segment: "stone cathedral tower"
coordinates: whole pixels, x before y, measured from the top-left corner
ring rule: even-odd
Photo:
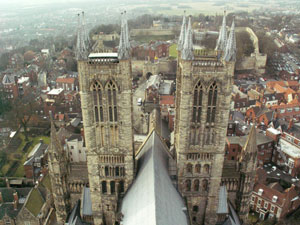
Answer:
[[[77,45],[77,53],[81,100],[85,137],[87,149],[87,160],[94,224],[100,225],[104,224],[109,225],[115,224],[117,207],[119,198],[127,189],[132,182],[134,173],[133,137],[132,114],[132,81],[129,40],[127,22],[124,14],[122,21],[119,50],[118,53],[92,53],[88,55],[85,32],[79,27]]]
[[[216,214],[218,203],[218,195],[220,187],[224,157],[224,150],[229,112],[234,73],[236,50],[234,23],[227,41],[227,34],[225,16],[220,32],[220,36],[218,40],[216,50],[211,54],[205,51],[197,51],[193,49],[191,22],[191,16],[187,26],[184,18],[178,45],[179,55],[178,57],[176,99],[175,144],[177,159],[178,188],[182,195],[186,198],[191,224],[215,224],[217,219]]]
[[[70,210],[70,193],[68,183],[69,170],[68,166],[68,162],[66,153],[62,146],[59,138],[53,121],[51,121],[51,142],[49,150],[49,171],[51,182],[53,194],[54,202],[56,210],[57,224],[60,225],[65,225],[65,220]]]

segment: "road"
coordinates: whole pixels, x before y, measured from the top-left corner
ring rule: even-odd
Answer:
[[[139,84],[138,88],[134,90],[133,95],[133,124],[135,131],[139,134],[146,134],[147,132],[147,123],[146,118],[142,110],[142,106],[138,106],[137,103],[138,98],[142,98],[143,102],[144,101],[145,95],[145,90],[147,85],[145,80]]]

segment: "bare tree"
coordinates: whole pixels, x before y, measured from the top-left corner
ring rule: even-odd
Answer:
[[[7,113],[9,119],[12,125],[13,126],[19,128],[19,127],[23,128],[24,132],[25,140],[28,141],[28,125],[32,117],[35,113],[38,108],[38,104],[33,96],[26,96],[26,98],[18,98],[11,102],[11,111]]]

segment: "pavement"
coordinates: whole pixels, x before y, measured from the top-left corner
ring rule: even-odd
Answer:
[[[135,130],[137,134],[146,134],[147,132],[147,121],[146,117],[148,117],[143,113],[142,109],[142,105],[140,106],[137,105],[137,102],[138,98],[142,98],[143,102],[145,98],[145,90],[147,85],[146,80],[143,80],[133,92],[133,125]]]

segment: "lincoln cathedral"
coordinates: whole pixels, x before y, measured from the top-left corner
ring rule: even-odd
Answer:
[[[117,52],[94,52],[90,50],[84,27],[79,23],[76,54],[78,66],[84,138],[86,149],[86,163],[72,163],[65,151],[61,140],[65,131],[56,128],[53,121],[51,127],[51,143],[49,153],[49,164],[53,195],[57,220],[57,224],[79,225],[84,224],[107,225],[205,225],[223,224],[230,225],[248,224],[249,203],[254,182],[256,159],[256,131],[253,125],[238,161],[225,161],[225,145],[236,57],[236,48],[235,25],[234,20],[227,30],[225,13],[215,49],[212,53],[204,50],[197,51],[193,43],[192,17],[183,17],[178,44],[178,51],[176,81],[176,97],[174,131],[174,142],[167,145],[162,135],[160,110],[153,109],[148,121],[148,136],[138,148],[134,148],[134,128],[132,74],[131,51],[126,13],[122,14],[120,41]]]

